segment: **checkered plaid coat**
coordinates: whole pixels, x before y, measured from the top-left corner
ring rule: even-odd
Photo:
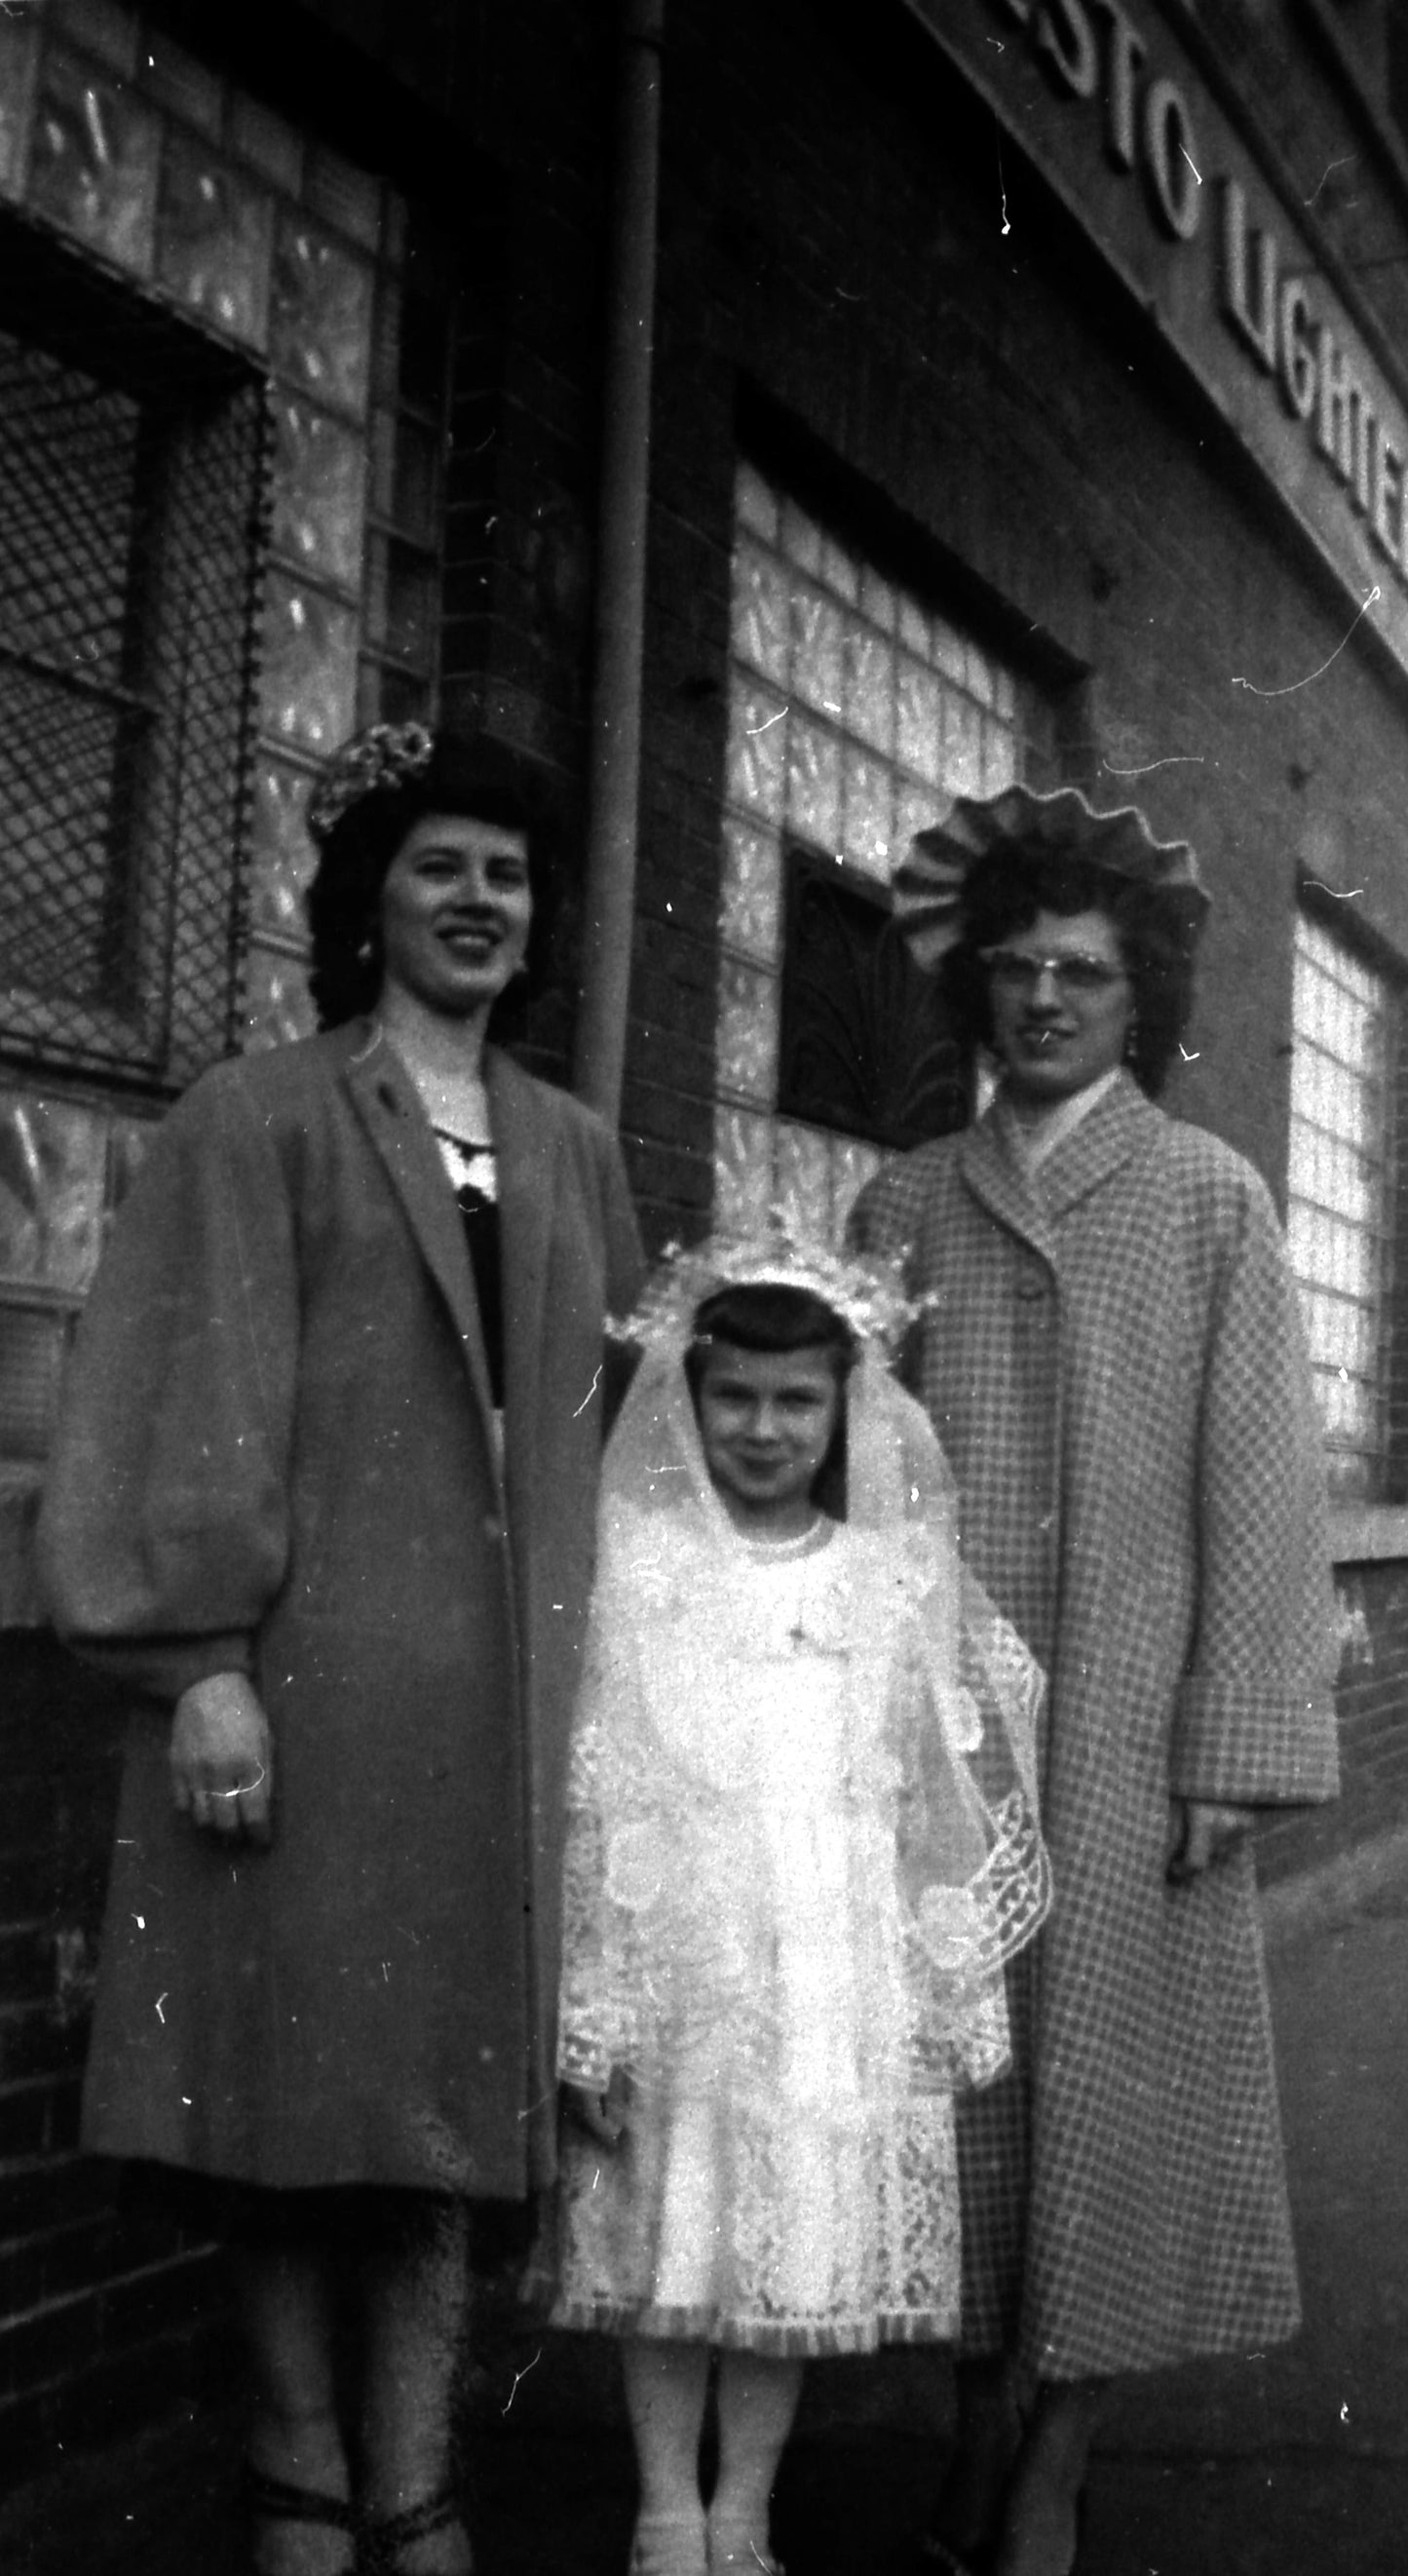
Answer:
[[[1017,2349],[1046,2378],[1110,2373],[1273,2340],[1294,2330],[1298,2308],[1251,1852],[1244,1846],[1183,1889],[1165,1881],[1170,1797],[1260,1805],[1325,1799],[1336,1787],[1323,1485],[1296,1302],[1268,1192],[1247,1163],[1210,1134],[1166,1118],[1123,1076],[1031,1181],[1017,1169],[994,1117],[886,1166],[860,1198],[851,1229],[860,1245],[906,1253],[913,1287],[938,1293],[916,1336],[909,1367],[959,1478],[968,1560],[1050,1670],[1043,1811],[1057,1894],[1050,1924],[1014,1975],[1015,2073],[964,2106],[965,2345]]]

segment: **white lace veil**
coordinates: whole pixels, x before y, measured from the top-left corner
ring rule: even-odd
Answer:
[[[1036,1730],[1044,1692],[1042,1671],[961,1559],[955,1480],[925,1412],[893,1378],[874,1339],[864,1343],[845,1392],[846,1523],[880,1542],[905,1609],[921,1674],[892,1748],[901,1766],[900,1854],[912,1928],[935,1968],[959,1984],[989,1976],[1033,1938],[1051,1903],[1049,1867],[1038,1825]],[[681,1317],[673,1328],[654,1328],[607,1448],[602,1479],[596,1624],[633,1616],[638,1635],[652,1624],[641,1565],[659,1565],[661,1624],[670,1620],[667,1566],[680,1562],[684,1537],[696,1575],[716,1564],[722,1624],[736,1534],[709,1479],[684,1366],[690,1325]],[[630,1607],[619,1590],[629,1564]],[[648,1537],[650,1522],[659,1523],[658,1550]]]
[[[896,1282],[866,1282],[861,1264],[832,1255],[799,1257],[772,1243],[678,1256],[631,1327],[643,1356],[605,1454],[600,1510],[598,1566],[572,1754],[566,1873],[560,2067],[567,2080],[599,2088],[614,2065],[649,2087],[683,2044],[736,2088],[750,2064],[764,2095],[778,2037],[759,1957],[739,1928],[767,1877],[769,1830],[748,1781],[757,1743],[731,1697],[757,1669],[756,1596],[740,1576],[740,1538],[709,1478],[684,1363],[699,1304],[722,1285],[810,1286],[856,1333],[861,1353],[846,1386],[846,1541],[815,1558],[828,1644],[843,1656],[848,1790],[857,1816],[847,1898],[793,1877],[791,1936],[818,1961],[821,1983],[864,1995],[871,2095],[890,2099],[991,2078],[1007,2060],[1000,1969],[1035,1933],[1051,1902],[1047,1860],[1037,1821],[1035,1735],[1044,1684],[1031,1655],[960,1561],[954,1481],[925,1414],[886,1370],[883,1340],[913,1313]]]

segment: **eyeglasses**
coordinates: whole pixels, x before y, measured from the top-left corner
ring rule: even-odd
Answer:
[[[1036,957],[1014,949],[999,947],[978,952],[994,986],[1014,995],[1030,995],[1048,974],[1062,997],[1069,1000],[1095,1000],[1125,978],[1125,967],[1087,954]]]

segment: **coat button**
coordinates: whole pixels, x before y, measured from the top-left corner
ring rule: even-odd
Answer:
[[[1045,1299],[1048,1294],[1049,1285],[1046,1271],[1035,1263],[1023,1267],[1018,1273],[1016,1281],[1016,1293],[1022,1299],[1032,1301]]]

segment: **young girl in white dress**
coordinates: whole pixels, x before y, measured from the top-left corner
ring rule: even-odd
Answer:
[[[883,1368],[879,1340],[905,1318],[897,1287],[861,1264],[770,1240],[674,1257],[638,1319],[643,1358],[607,1453],[593,1619],[573,1750],[560,2057],[566,2100],[555,2323],[620,2333],[641,2487],[632,2576],[711,2576],[770,2568],[768,2511],[775,2470],[797,2407],[803,2358],[951,2337],[958,2321],[960,2246],[951,2095],[1007,2063],[1001,1963],[1037,1929],[1048,1893],[1030,1786],[1039,1675],[958,1561],[949,1474],[926,1418]],[[712,2353],[718,2352],[719,2470],[707,2517],[699,2494],[698,2451]]]

